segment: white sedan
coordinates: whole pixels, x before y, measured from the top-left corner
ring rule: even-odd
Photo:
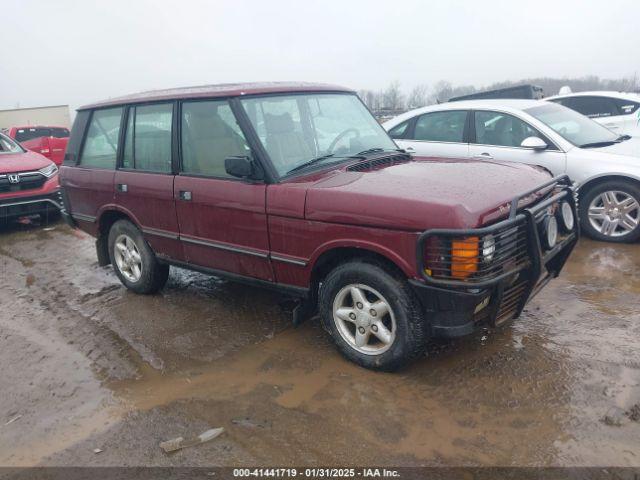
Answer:
[[[498,99],[451,102],[410,111],[382,124],[401,149],[423,156],[468,158],[478,161],[514,161],[543,166],[555,175],[567,173],[579,187],[581,224],[585,233],[595,239],[616,242],[632,242],[640,238],[640,139],[617,134],[581,114],[552,102],[531,100],[508,100]]]
[[[592,92],[583,92],[560,95],[545,98],[545,100],[555,102],[572,109],[592,119],[619,134],[628,134],[634,136],[640,136],[640,94],[630,93],[602,91],[594,91]]]

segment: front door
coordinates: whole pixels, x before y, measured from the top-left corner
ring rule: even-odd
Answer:
[[[517,117],[506,113],[493,111],[475,111],[472,116],[475,133],[474,141],[470,144],[469,155],[474,159],[488,161],[496,160],[501,161],[512,161],[543,166],[552,172],[554,176],[566,173],[566,155],[556,146],[536,129]],[[523,140],[534,135],[544,140],[549,146],[544,150],[535,150],[521,146]]]
[[[402,139],[395,139],[398,146],[416,155],[445,158],[467,158],[469,151],[469,145],[465,138],[465,128],[468,112],[464,110],[447,110],[426,113],[416,118],[414,122],[408,126],[408,131],[404,134]]]
[[[129,107],[126,125],[122,164],[118,169],[115,176],[115,188],[116,202],[141,228],[146,239],[157,254],[181,261],[184,257],[179,238],[178,224],[173,193],[174,176],[172,172],[172,147],[173,103],[159,103],[155,104]]]
[[[175,177],[174,192],[180,230],[180,237],[185,253],[186,261],[191,264],[265,280],[274,281],[269,258],[269,246],[266,210],[266,184],[244,181],[229,176],[225,170],[225,158],[232,156],[251,156],[251,151],[230,107],[226,100],[208,100],[204,101],[184,101],[181,107],[181,163],[179,175]]]

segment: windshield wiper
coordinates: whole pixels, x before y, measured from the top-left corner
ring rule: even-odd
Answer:
[[[581,145],[580,144],[580,148],[590,148],[605,147],[631,139],[631,136],[625,134],[619,136],[614,140],[598,142],[588,143]]]
[[[295,167],[287,172],[287,174],[293,173],[300,170],[315,164],[329,158],[333,157],[335,154],[331,153],[314,158]]]
[[[611,141],[606,141],[589,143],[583,144],[578,147],[582,148],[596,148],[610,146],[620,142],[617,140],[613,140]]]

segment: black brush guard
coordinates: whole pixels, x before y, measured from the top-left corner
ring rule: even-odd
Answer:
[[[534,296],[553,278],[558,276],[579,238],[579,221],[574,191],[567,175],[560,175],[511,200],[509,218],[490,226],[472,229],[434,229],[426,231],[419,235],[416,248],[417,268],[422,280],[414,280],[410,282],[432,320],[432,326],[436,335],[451,337],[470,333],[479,322],[487,320],[494,325],[519,316],[527,302]],[[494,235],[519,226],[525,228],[527,261],[505,268],[493,277],[476,280],[472,277],[463,280],[440,278],[435,278],[426,272],[425,258],[427,242],[430,238],[449,239],[478,236]],[[536,217],[554,203],[568,201],[574,216],[574,229],[569,232],[550,250],[544,250],[540,237]],[[532,206],[518,210],[521,200],[546,189],[552,192],[551,196]],[[490,301],[479,316],[474,310],[481,301],[489,297]]]

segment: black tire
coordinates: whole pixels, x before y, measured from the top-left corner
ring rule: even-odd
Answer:
[[[629,243],[637,241],[640,237],[640,224],[633,230],[626,234],[615,236],[606,235],[597,230],[591,223],[588,214],[589,208],[594,199],[603,193],[609,191],[613,191],[622,192],[633,197],[636,201],[640,203],[640,186],[632,181],[620,180],[610,180],[598,184],[581,193],[579,199],[579,209],[582,231],[588,236],[595,240],[619,243]]]
[[[115,222],[109,230],[108,239],[108,247],[111,263],[117,276],[123,284],[129,289],[137,293],[144,294],[150,294],[155,293],[162,289],[167,281],[169,273],[169,265],[159,263],[154,253],[144,239],[140,230],[131,222],[123,219]],[[138,281],[132,281],[125,276],[118,266],[115,255],[115,242],[124,234],[133,241],[139,253],[142,267]]]
[[[319,294],[319,310],[322,321],[338,350],[348,359],[368,369],[384,371],[392,371],[404,366],[424,353],[429,329],[418,300],[406,280],[401,275],[393,273],[382,264],[367,260],[354,260],[337,267],[328,274],[321,284]],[[390,306],[395,318],[395,338],[386,351],[379,354],[369,354],[359,351],[343,337],[334,318],[333,311],[334,302],[342,289],[352,284],[366,286],[380,293]],[[386,316],[388,322],[391,316]],[[377,337],[372,340],[377,343]],[[354,323],[353,329],[357,328]]]

